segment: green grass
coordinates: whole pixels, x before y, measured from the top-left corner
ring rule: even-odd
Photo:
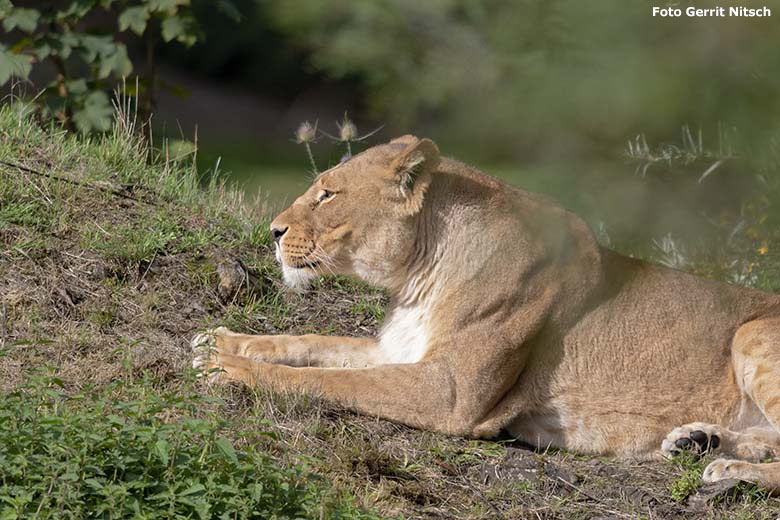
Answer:
[[[352,305],[351,310],[354,314],[363,315],[372,318],[381,324],[384,319],[384,308],[380,303],[366,299],[363,299]]]
[[[706,465],[697,455],[687,451],[683,451],[670,462],[680,473],[678,477],[670,483],[668,487],[671,497],[678,502],[682,502],[699,489],[703,484],[701,477],[703,471]]]
[[[206,518],[367,518],[345,497],[332,493],[327,483],[303,466],[283,469],[254,444],[245,440],[273,434],[260,430],[229,432],[229,424],[217,414],[223,404],[200,394],[186,377],[176,391],[156,391],[157,381],[141,378],[122,380],[97,388],[87,387],[75,392],[65,391],[63,381],[40,371],[31,375],[23,386],[0,396],[0,518]],[[231,437],[244,439],[244,446],[237,449]]]
[[[199,250],[215,240],[208,230],[189,230],[180,223],[170,219],[170,214],[156,213],[132,223],[122,223],[108,222],[101,225],[96,222],[86,225],[82,243],[83,247],[94,251],[105,257],[117,260],[137,263],[143,260],[150,260],[156,255],[172,255],[186,251]]]
[[[243,302],[229,304],[225,310],[225,314],[221,321],[222,324],[232,330],[237,330],[252,331],[252,326],[253,318],[258,315],[262,315],[270,318],[272,325],[276,327],[283,327],[285,319],[289,312],[289,308],[282,295],[273,291],[258,296],[254,296]]]

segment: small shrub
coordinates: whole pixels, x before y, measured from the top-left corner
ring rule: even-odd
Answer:
[[[674,464],[682,471],[678,478],[677,478],[669,484],[669,491],[672,498],[677,502],[682,502],[689,496],[697,491],[703,483],[701,476],[704,468],[704,464],[695,454],[688,452],[683,452],[674,459]]]
[[[88,388],[73,394],[66,392],[62,381],[48,375],[35,374],[23,387],[0,396],[0,519],[27,518],[234,518],[365,517],[345,499],[331,494],[321,480],[301,467],[283,469],[252,445],[237,450],[224,427],[228,424],[211,411],[217,403],[198,394],[192,386],[184,386],[177,392],[157,392],[152,381],[143,380],[127,383],[120,381],[100,389]]]
[[[202,38],[202,32],[193,15],[189,0],[81,0],[77,2],[45,2],[23,7],[9,0],[0,0],[0,24],[9,36],[0,46],[0,87],[15,77],[27,79],[34,68],[47,64],[55,73],[55,78],[35,97],[44,108],[43,112],[62,121],[69,127],[84,132],[110,130],[112,123],[113,110],[108,94],[116,79],[130,76],[134,68],[125,41],[145,46],[147,75],[135,85],[135,90],[142,90],[144,112],[150,114],[155,102],[157,89],[161,87],[155,73],[155,49],[162,43],[176,42],[190,47]],[[221,0],[216,7],[236,22],[241,15],[230,0]]]

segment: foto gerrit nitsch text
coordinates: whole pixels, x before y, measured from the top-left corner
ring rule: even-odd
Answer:
[[[703,9],[704,8],[688,7],[684,9],[669,7],[652,7],[652,13],[653,17],[680,17],[684,15],[691,18],[722,17],[770,17],[772,14],[771,10],[766,6],[758,8],[749,8],[741,6],[735,7],[718,7]]]

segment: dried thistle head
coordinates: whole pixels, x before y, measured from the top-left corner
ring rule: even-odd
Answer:
[[[308,121],[303,121],[299,126],[295,133],[296,142],[300,144],[306,143],[310,143],[315,141],[317,133],[317,121],[313,125]]]
[[[339,124],[337,121],[337,125],[339,130],[339,140],[343,142],[349,142],[354,140],[358,138],[358,133],[356,125],[349,119],[347,113],[345,112],[343,120]]]

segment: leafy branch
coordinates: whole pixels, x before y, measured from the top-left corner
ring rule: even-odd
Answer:
[[[5,32],[11,35],[11,45],[0,44],[0,87],[15,77],[27,80],[35,67],[48,63],[55,69],[55,77],[44,89],[39,99],[45,113],[63,122],[67,127],[84,132],[109,130],[111,124],[112,110],[108,93],[117,79],[130,76],[134,68],[125,42],[138,42],[145,46],[147,75],[138,83],[145,110],[149,113],[154,109],[157,84],[155,57],[158,42],[168,43],[177,42],[189,47],[202,39],[202,33],[192,13],[189,0],[73,0],[66,2],[51,2],[37,8],[16,7],[10,0],[0,0],[0,22]],[[232,18],[237,19],[241,16],[229,0],[223,0],[220,5],[232,7]]]

